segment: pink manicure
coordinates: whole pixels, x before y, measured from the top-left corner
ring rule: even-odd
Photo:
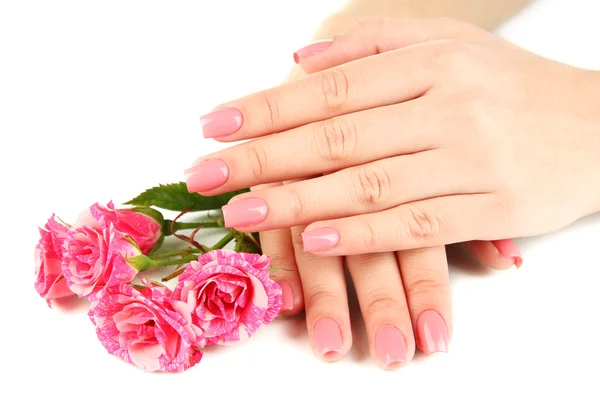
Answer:
[[[224,108],[212,112],[199,118],[200,120],[204,138],[212,138],[230,135],[236,132],[241,128],[243,121],[243,117],[240,111],[234,108]]]
[[[496,248],[502,257],[512,258],[516,267],[516,268],[520,268],[523,262],[523,260],[519,249],[513,240],[509,239],[502,240],[496,240],[491,242]]]
[[[338,232],[332,228],[320,228],[309,231],[302,232],[303,247],[304,251],[312,253],[325,251],[334,248],[338,243],[340,238]]]
[[[228,166],[225,162],[219,159],[207,159],[209,160],[202,161],[185,171],[187,187],[190,193],[207,191],[218,187],[222,185],[227,181],[229,174]]]
[[[379,328],[375,337],[375,350],[378,361],[385,369],[394,369],[398,367],[407,360],[407,351],[404,337],[400,330],[394,326],[389,325]]]
[[[237,227],[241,228],[255,225],[263,221],[266,217],[268,213],[268,204],[261,198],[254,197],[252,198],[245,198],[226,205],[222,207],[225,227],[229,228],[233,227]]]
[[[294,54],[294,61],[298,64],[302,58],[306,58],[315,55],[324,51],[330,47],[333,43],[333,40],[324,40],[315,42],[309,45],[298,50]]]
[[[315,350],[319,356],[326,360],[334,358],[342,352],[343,343],[340,328],[336,321],[330,317],[323,317],[316,322],[313,329],[313,342]]]
[[[293,308],[294,304],[293,293],[291,285],[286,281],[282,281],[278,282],[282,290],[282,311],[291,311]]]
[[[448,333],[446,325],[441,316],[436,312],[432,310],[427,310],[420,315],[417,322],[417,329],[420,347],[426,355],[429,355],[436,352],[448,352]]]

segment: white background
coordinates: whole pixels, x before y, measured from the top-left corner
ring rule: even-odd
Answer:
[[[458,258],[451,263],[456,329],[449,354],[418,358],[400,371],[380,371],[369,358],[361,325],[357,317],[354,349],[343,361],[329,365],[314,357],[308,345],[306,329],[301,319],[279,319],[239,348],[207,351],[200,365],[178,375],[144,373],[107,354],[95,336],[83,302],[70,302],[71,312],[65,306],[49,309],[33,290],[32,250],[37,239],[37,229],[52,212],[71,222],[81,209],[96,201],[125,201],[147,187],[183,179],[183,170],[200,154],[217,150],[217,143],[202,139],[198,117],[221,102],[280,83],[292,64],[292,52],[308,42],[319,21],[342,4],[342,0],[134,1],[13,1],[0,2],[0,67],[1,203],[0,292],[0,398],[109,398],[177,398],[342,398],[346,397],[389,398],[540,398],[548,393],[576,398],[600,398],[598,385],[600,350],[598,319],[600,268],[600,216],[591,217],[555,234],[518,241],[525,262],[521,270],[496,273],[481,270]],[[545,0],[534,5],[500,29],[501,35],[541,55],[585,68],[600,69],[600,4],[593,0]]]

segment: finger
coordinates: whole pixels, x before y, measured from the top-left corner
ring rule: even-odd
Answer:
[[[347,263],[356,291],[361,310],[365,323],[371,354],[381,367],[385,369],[396,369],[412,359],[415,349],[415,345],[410,316],[397,262],[393,252],[375,254],[359,255],[347,257]]]
[[[308,226],[302,235],[305,251],[324,256],[339,255],[347,255],[430,247],[479,239],[492,239],[505,232],[509,236],[514,225],[510,220],[507,208],[496,195],[487,193],[476,193],[432,198],[402,205],[383,211],[334,220],[317,222]]]
[[[447,352],[452,329],[451,302],[448,267],[444,245],[439,247],[416,249],[397,252],[397,257],[405,290],[415,335],[418,347],[427,355],[437,352]]]
[[[253,94],[223,105],[213,112],[201,118],[204,136],[228,142],[257,137],[286,130],[313,122],[356,111],[398,103],[419,97],[432,87],[434,82],[435,57],[450,49],[445,43],[436,42],[426,45],[409,47],[375,57],[368,58],[310,75],[284,85]]]
[[[360,166],[346,169],[325,176],[238,196],[231,200],[223,209],[225,226],[247,231],[259,231],[275,229],[327,219],[332,219],[380,211],[403,204],[433,197],[484,190],[488,188],[481,168],[474,167],[473,161],[457,159],[456,156],[442,150],[433,150],[414,154],[384,159]],[[483,182],[477,186],[473,186],[473,182]]]
[[[323,41],[312,44],[294,53],[294,59],[306,73],[312,73],[323,70],[352,61],[374,55],[417,44],[436,40],[449,39],[458,39],[467,40],[486,39],[490,37],[489,33],[479,28],[464,22],[450,18],[424,19],[393,18],[369,18],[357,22],[344,34],[337,36],[331,41]]]
[[[512,239],[505,239],[504,240],[484,241],[472,241],[465,244],[466,246],[477,259],[484,265],[493,269],[502,270],[508,269],[513,267],[520,268],[523,262],[521,254],[518,247]]]
[[[405,103],[358,112],[307,125],[228,148],[200,159],[186,172],[188,190],[210,196],[258,184],[307,177],[398,155],[415,153],[434,148],[439,145],[441,133],[447,131],[447,125],[442,119],[430,118],[424,98]]]
[[[347,354],[352,345],[352,337],[349,313],[348,301],[343,262],[342,257],[318,257],[304,252],[299,238],[303,228],[298,226],[291,229],[295,251],[296,261],[301,280],[305,305],[307,329],[314,353],[320,358],[326,361],[337,361]]]

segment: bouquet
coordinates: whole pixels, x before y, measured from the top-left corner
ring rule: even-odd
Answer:
[[[282,304],[281,289],[270,277],[269,256],[262,255],[258,235],[225,229],[220,208],[242,191],[210,197],[188,192],[184,182],[151,188],[126,203],[129,208],[116,208],[111,201],[104,205],[97,203],[83,211],[73,226],[52,215],[40,231],[40,239],[35,250],[35,290],[51,305],[51,300],[75,295],[90,300],[89,318],[95,326],[97,337],[108,352],[147,371],[181,372],[197,364],[202,359],[202,349],[208,346],[238,343],[247,339],[262,325],[270,323],[279,313]],[[223,237],[210,247],[198,242],[196,235],[202,229],[219,229],[224,232]],[[171,266],[176,267],[159,281],[149,279],[144,272]],[[172,220],[164,218],[165,211],[177,214]],[[191,221],[182,220],[191,216],[200,216]],[[172,248],[165,250],[168,237]],[[224,249],[230,243],[234,244],[232,249]],[[176,280],[172,288],[166,285]]]

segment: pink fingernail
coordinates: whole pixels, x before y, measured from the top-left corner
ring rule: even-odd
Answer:
[[[293,291],[291,285],[286,281],[280,281],[278,283],[282,290],[282,311],[289,311],[293,309],[294,304]]]
[[[316,322],[313,329],[313,342],[315,350],[319,356],[326,360],[334,358],[341,353],[343,344],[340,327],[334,319],[330,317],[323,317]]]
[[[385,369],[394,369],[398,367],[407,360],[407,354],[406,343],[403,335],[399,329],[394,326],[389,325],[379,328],[375,337],[375,350],[378,361]]]
[[[185,171],[186,181],[188,190],[190,193],[207,191],[218,187],[222,185],[227,181],[229,174],[228,166],[225,162],[219,159],[207,159],[209,160],[202,161]]]
[[[234,108],[224,108],[212,112],[201,117],[200,120],[204,138],[212,138],[230,135],[236,132],[241,128],[243,121],[243,117],[240,111]]]
[[[427,310],[420,315],[417,322],[417,329],[420,347],[426,355],[429,355],[436,352],[448,352],[448,334],[447,327],[442,317],[435,311],[431,310]]]
[[[323,40],[319,41],[309,44],[309,45],[298,50],[294,54],[294,61],[298,64],[302,58],[306,58],[322,52],[331,46],[334,40]]]
[[[514,262],[515,268],[520,268],[523,262],[523,260],[520,251],[515,242],[511,239],[506,239],[502,240],[496,240],[491,242],[496,248],[502,257],[512,258]]]
[[[229,228],[233,227],[237,227],[241,228],[255,225],[263,221],[266,217],[268,213],[268,205],[263,199],[254,197],[252,198],[245,198],[226,205],[222,207],[225,227]]]
[[[302,232],[303,247],[304,251],[313,253],[316,252],[320,252],[332,249],[338,244],[340,238],[338,232],[332,228],[320,228],[309,231]]]

